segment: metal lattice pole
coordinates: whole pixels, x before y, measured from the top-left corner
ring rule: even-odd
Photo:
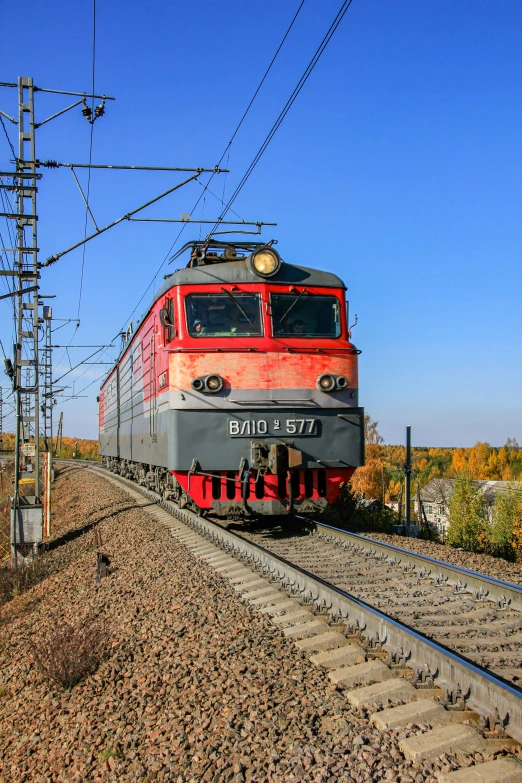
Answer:
[[[52,435],[53,423],[52,419],[53,405],[52,372],[52,308],[49,306],[43,306],[43,315],[45,335],[45,340],[40,367],[43,378],[43,389],[41,411],[43,415],[43,431],[45,447],[46,452],[52,450]]]
[[[39,382],[38,330],[39,326],[37,222],[34,99],[34,87],[32,77],[19,77],[18,82],[18,114],[19,148],[17,163],[17,241],[16,268],[18,289],[17,300],[17,340],[15,346],[15,399],[16,413],[14,493],[11,526],[11,541],[13,560],[16,565],[22,544],[22,554],[26,556],[42,539],[42,508],[40,500],[39,409]],[[21,497],[20,482],[24,479],[34,479],[34,494]],[[26,385],[23,387],[23,368],[26,368]],[[31,294],[24,293],[24,288],[31,288]],[[20,456],[24,445],[24,459]]]

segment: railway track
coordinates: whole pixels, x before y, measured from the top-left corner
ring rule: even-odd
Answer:
[[[483,758],[503,749],[519,753],[522,740],[522,690],[505,675],[515,676],[512,656],[493,657],[486,667],[477,662],[480,629],[492,626],[497,640],[504,632],[517,646],[521,614],[519,610],[520,588],[471,572],[460,569],[318,524],[315,535],[283,535],[283,530],[235,532],[163,500],[155,493],[94,465],[88,466],[109,480],[157,503],[157,515],[177,539],[226,577],[244,598],[264,612],[308,655],[313,663],[326,669],[331,680],[343,689],[349,703],[370,713],[376,726],[386,729],[416,725],[425,730],[400,742],[404,755],[416,762],[459,751],[482,753]],[[522,765],[514,758],[504,757],[439,777],[442,783],[492,782],[522,781]],[[496,646],[486,638],[484,647]]]
[[[267,528],[256,531],[240,531],[240,535],[305,569],[474,662],[517,686],[522,684],[522,588],[493,578],[319,523],[309,527],[311,533],[290,530],[286,527]]]

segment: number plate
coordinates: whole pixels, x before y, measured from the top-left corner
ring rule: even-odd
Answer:
[[[316,435],[318,430],[317,419],[311,418],[302,418],[282,419],[269,418],[265,419],[256,419],[248,420],[228,419],[228,437],[252,437],[263,436],[280,437],[293,435],[304,436]]]

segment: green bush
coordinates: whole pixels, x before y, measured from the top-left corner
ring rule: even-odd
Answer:
[[[453,490],[449,502],[449,524],[447,536],[447,542],[450,546],[464,549],[473,552],[479,552],[484,550],[487,539],[487,518],[485,501],[480,489],[475,483],[469,471],[461,471],[456,477]]]
[[[389,533],[393,532],[393,526],[396,522],[396,515],[392,510],[381,504],[377,507],[368,508],[361,497],[356,495],[350,483],[343,483],[339,496],[332,506],[327,509],[322,516],[322,521],[330,525],[354,531],[375,531]]]

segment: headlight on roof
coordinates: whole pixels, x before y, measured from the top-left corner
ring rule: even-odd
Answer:
[[[253,252],[250,257],[250,266],[255,274],[265,277],[271,277],[277,273],[281,265],[281,260],[279,254],[272,247],[264,246]]]

